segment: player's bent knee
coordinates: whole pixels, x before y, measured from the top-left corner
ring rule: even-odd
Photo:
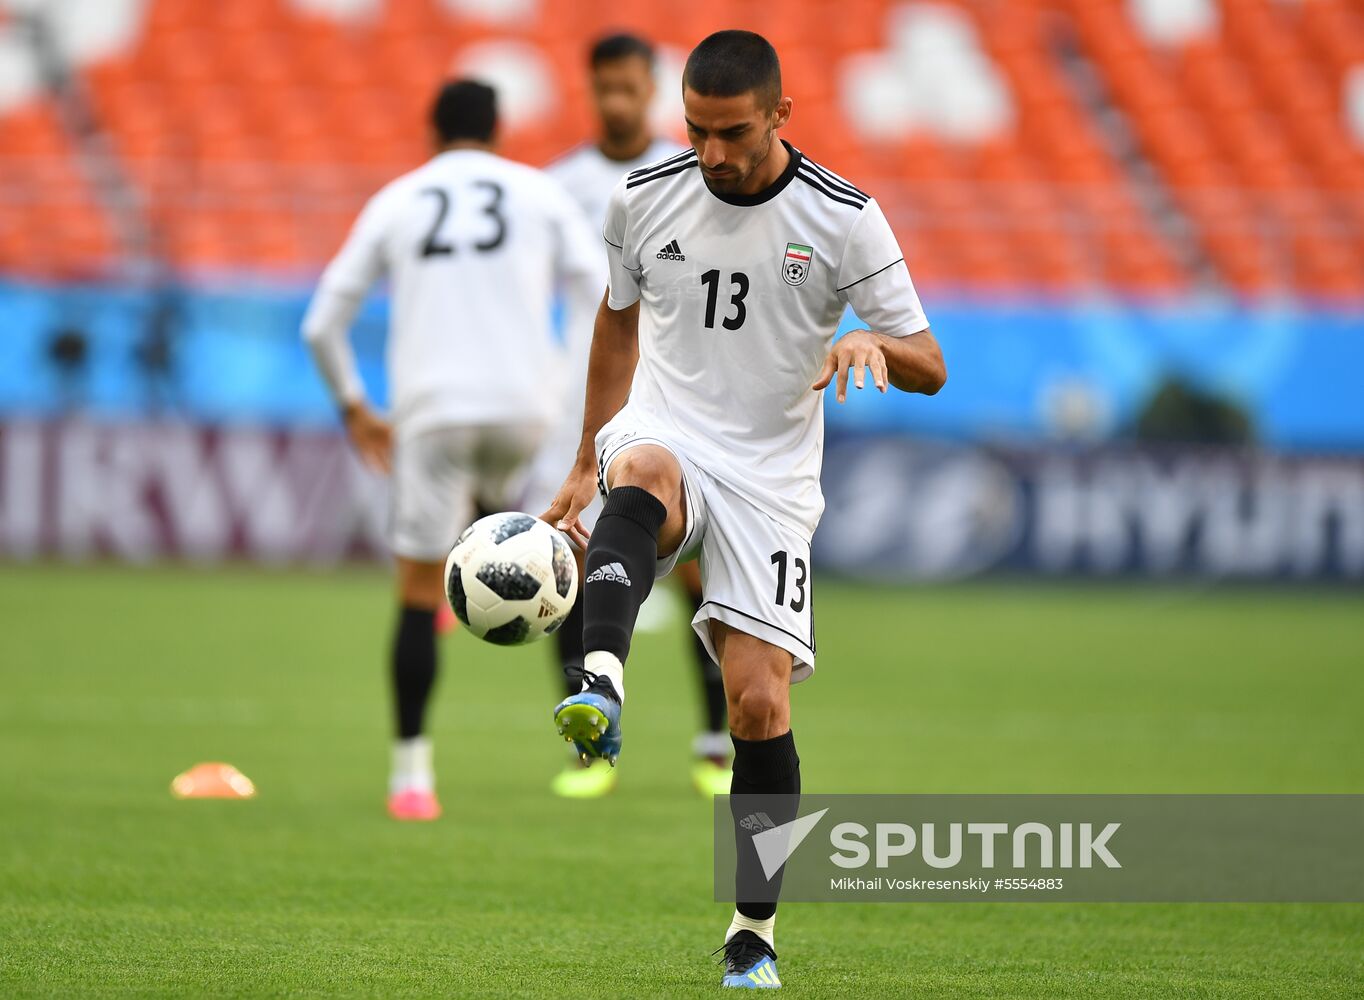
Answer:
[[[790,729],[789,691],[784,689],[779,691],[772,685],[762,684],[729,693],[727,700],[728,704],[730,728],[734,736],[748,740],[763,740],[778,736]]]
[[[632,448],[613,461],[607,472],[608,485],[611,492],[627,486],[644,490],[664,505],[665,520],[657,535],[659,557],[671,555],[684,539],[686,524],[683,481],[681,469],[673,455],[663,448],[651,446]]]
[[[628,450],[613,462],[609,471],[609,487],[634,486],[645,490],[655,496],[671,510],[680,499],[682,478],[681,471],[676,460],[665,449],[653,447],[641,447]]]

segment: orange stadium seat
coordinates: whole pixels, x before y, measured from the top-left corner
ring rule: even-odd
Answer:
[[[1301,5],[1302,9],[1298,14],[1301,36],[1308,44],[1315,55],[1325,61],[1336,74],[1364,59],[1364,11],[1359,10],[1359,5],[1348,0],[1312,0]]]

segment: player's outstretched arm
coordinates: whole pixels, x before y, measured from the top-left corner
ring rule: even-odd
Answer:
[[[890,383],[900,391],[934,395],[944,386],[947,376],[945,362],[939,345],[930,329],[925,329],[917,333],[902,337],[893,337],[878,333],[873,335],[882,348]]]
[[[856,388],[864,388],[866,372],[870,372],[877,389],[884,393],[888,384],[902,391],[933,395],[946,383],[946,369],[939,345],[929,329],[903,337],[892,337],[866,330],[848,332],[834,344],[811,388],[819,392],[836,380],[837,402],[845,402],[849,370]]]
[[[638,301],[622,310],[612,310],[605,295],[598,310],[590,353],[582,436],[574,466],[551,505],[541,518],[569,535],[579,545],[586,546],[588,533],[579,519],[580,512],[588,506],[596,494],[595,438],[598,432],[625,404],[638,360]]]

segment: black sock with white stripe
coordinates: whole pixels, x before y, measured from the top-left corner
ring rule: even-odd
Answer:
[[[589,655],[595,652],[610,652],[622,665],[626,660],[639,609],[652,588],[658,554],[657,538],[666,516],[665,505],[645,489],[622,485],[610,491],[590,538],[586,559],[582,599],[584,607],[583,647]]]

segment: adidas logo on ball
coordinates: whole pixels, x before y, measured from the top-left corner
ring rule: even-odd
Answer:
[[[623,566],[617,562],[613,562],[601,566],[588,575],[585,581],[586,584],[597,582],[608,582],[621,583],[630,588],[631,582]]]

